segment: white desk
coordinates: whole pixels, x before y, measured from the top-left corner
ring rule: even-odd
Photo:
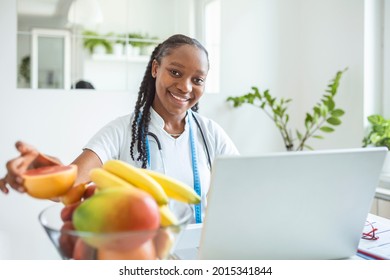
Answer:
[[[390,220],[372,214],[368,214],[367,221],[371,222],[374,226],[378,228],[376,233],[379,237],[379,239],[374,241],[370,240],[366,240],[362,239],[359,244],[359,248],[364,249],[378,246],[382,247],[378,249],[374,249],[374,251],[390,259]],[[191,224],[179,240],[175,248],[175,252],[172,258],[175,259],[189,260],[193,260],[197,259],[197,254],[201,236],[202,224]],[[349,258],[353,260],[358,259],[365,259],[358,255],[357,255]]]

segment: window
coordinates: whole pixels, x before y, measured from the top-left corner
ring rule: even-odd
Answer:
[[[205,2],[204,10],[205,18],[204,22],[204,26],[205,46],[209,53],[210,64],[211,66],[207,80],[206,92],[214,93],[219,92],[220,88],[220,37],[221,29],[220,24],[221,20],[220,11],[220,0],[210,0]]]
[[[384,37],[383,44],[383,63],[384,61],[383,70],[383,114],[388,118],[390,118],[390,5],[389,1],[385,1],[384,4],[383,14],[384,18],[383,25],[383,33]]]
[[[365,84],[364,93],[365,97],[364,104],[364,114],[365,118],[372,114],[382,114],[386,117],[390,117],[390,82],[388,77],[390,74],[390,5],[389,1],[377,0],[365,0],[365,71],[364,75],[365,79],[364,84]]]

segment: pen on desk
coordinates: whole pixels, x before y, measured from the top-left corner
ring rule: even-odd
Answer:
[[[370,253],[362,250],[358,249],[357,253],[362,257],[368,257],[375,260],[384,260],[386,259],[375,254]]]

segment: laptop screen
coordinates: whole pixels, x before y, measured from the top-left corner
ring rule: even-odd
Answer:
[[[359,149],[312,151],[277,153],[259,156],[229,156],[217,158],[214,163],[207,209],[200,240],[199,258],[204,259],[334,259],[347,258],[356,253],[358,242],[378,184],[382,166],[387,152],[387,148],[361,148]]]

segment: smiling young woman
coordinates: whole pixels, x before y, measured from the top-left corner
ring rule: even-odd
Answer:
[[[164,130],[174,136],[180,136],[184,129],[186,112],[196,104],[203,95],[209,64],[206,53],[201,49],[195,46],[189,45],[184,45],[175,49],[175,51],[158,60],[154,59],[152,62],[152,75],[156,80],[156,94],[152,106],[157,113],[164,119],[165,123]]]

